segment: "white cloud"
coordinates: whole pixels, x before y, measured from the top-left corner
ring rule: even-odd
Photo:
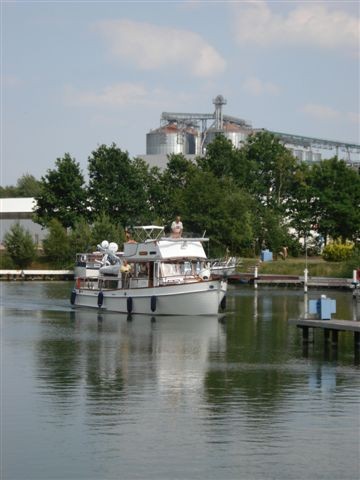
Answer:
[[[182,68],[184,72],[189,72],[193,75],[201,77],[209,77],[223,72],[226,67],[225,61],[218,52],[199,35],[189,31],[157,26],[149,23],[126,20],[110,20],[99,22],[95,25],[95,30],[101,33],[108,43],[113,56],[118,59],[125,59],[130,63],[143,70],[172,69],[176,67]]]
[[[102,108],[114,108],[114,109],[132,106],[152,107],[161,108],[165,105],[171,105],[174,100],[174,93],[161,88],[149,89],[145,87],[142,83],[128,83],[124,82],[108,86],[98,90],[91,90],[79,89],[69,85],[65,87],[64,92],[65,103],[69,106],[76,106]],[[188,103],[192,100],[187,95],[178,92],[176,96],[176,101],[182,103]]]
[[[137,103],[143,103],[147,101],[148,93],[142,84],[121,83],[116,85],[108,86],[99,91],[83,90],[78,90],[71,86],[67,86],[65,89],[65,97],[67,104],[79,106],[86,106],[99,107],[97,106],[116,107]]]
[[[350,122],[356,124],[360,125],[360,113],[358,112],[349,112],[348,111],[347,116]]]
[[[296,7],[286,14],[274,13],[268,3],[262,0],[254,2],[246,2],[238,4],[235,9],[234,19],[235,35],[239,44],[249,43],[264,46],[287,46],[296,45],[315,46],[325,48],[337,48],[350,49],[352,53],[359,54],[360,26],[360,20],[341,10],[335,10],[325,4],[311,3],[303,3]]]
[[[270,82],[265,82],[256,77],[252,76],[245,79],[242,85],[243,89],[250,94],[255,96],[259,96],[264,94],[269,95],[279,95],[280,91],[280,87]]]
[[[338,120],[343,115],[338,111],[330,107],[324,105],[316,104],[307,104],[300,108],[302,112],[316,119],[323,120]]]
[[[13,88],[14,87],[18,87],[22,85],[24,83],[23,82],[18,76],[14,75],[5,75],[1,77],[2,85],[5,87]]]

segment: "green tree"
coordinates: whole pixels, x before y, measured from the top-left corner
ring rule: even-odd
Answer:
[[[65,228],[69,227],[73,227],[78,219],[87,215],[87,211],[86,190],[84,186],[84,178],[81,172],[79,164],[67,153],[62,158],[58,158],[55,163],[56,168],[48,170],[46,175],[42,177],[40,184],[41,188],[40,193],[35,196],[37,204],[35,211],[35,221],[43,226],[49,226],[51,219],[57,219]]]
[[[239,254],[251,246],[253,237],[251,208],[253,203],[249,195],[234,184],[231,179],[220,179],[211,172],[198,170],[191,171],[178,199],[179,210],[182,214],[184,223],[184,229],[202,235],[206,230],[206,236],[211,237],[211,256],[223,254],[228,250],[235,254]]]
[[[287,208],[286,215],[289,220],[289,225],[294,228],[298,239],[302,237],[307,238],[316,222],[316,218],[314,206],[315,201],[314,190],[311,183],[311,166],[308,164],[303,162],[298,164],[293,176],[289,196],[287,202]]]
[[[25,174],[19,178],[17,182],[17,186],[18,196],[21,197],[34,197],[39,194],[41,189],[41,185],[40,183],[33,175],[29,174]]]
[[[14,186],[6,186],[4,187],[0,186],[0,198],[14,198],[18,197],[18,195],[17,188]]]
[[[211,143],[207,145],[205,156],[197,158],[197,164],[203,171],[211,171],[218,179],[227,178],[231,178],[236,185],[242,188],[248,186],[249,175],[251,175],[252,166],[246,155],[244,154],[244,150],[234,147],[233,143],[222,134],[218,134]]]
[[[360,244],[356,244],[354,248],[351,256],[344,266],[344,270],[343,275],[349,278],[352,278],[354,269],[355,270],[360,271]]]
[[[36,180],[34,176],[30,174],[25,174],[17,180],[16,186],[12,186],[0,187],[0,198],[5,198],[28,197],[35,197],[39,193],[40,189],[40,181]]]
[[[30,232],[27,230],[17,222],[10,229],[4,236],[4,244],[8,254],[16,266],[23,269],[27,267],[31,264],[34,259],[36,255],[36,248],[31,236]]]
[[[276,256],[281,250],[283,246],[289,247],[293,242],[288,232],[288,225],[285,221],[283,216],[276,211],[260,204],[257,209],[254,224],[254,229],[256,233],[257,245],[257,250],[263,249],[264,247],[269,249]]]
[[[161,170],[157,167],[151,167],[142,159],[136,158],[132,160],[132,165],[134,181],[134,185],[137,185],[142,195],[137,200],[144,203],[140,204],[138,213],[131,218],[131,223],[139,225],[144,224],[153,223],[155,218],[157,218],[161,215],[163,203],[163,190],[161,182]]]
[[[73,257],[73,253],[70,244],[66,229],[63,226],[56,218],[49,221],[49,232],[47,236],[43,241],[44,254],[51,265],[56,268],[67,268],[74,264],[75,260]]]
[[[76,221],[74,228],[71,231],[69,235],[69,242],[72,253],[74,258],[75,258],[76,253],[85,253],[90,251],[94,249],[96,245],[94,245],[92,231],[91,227],[88,222],[85,218],[82,217]]]
[[[253,211],[254,202],[250,195],[242,189],[230,188],[223,187],[224,191],[223,200],[223,211],[220,240],[220,244],[225,245],[227,250],[236,255],[248,255],[252,250],[254,234],[254,224]]]
[[[197,158],[197,165],[203,170],[212,172],[217,178],[232,177],[234,170],[234,166],[236,163],[236,150],[231,141],[222,134],[218,133],[212,142],[207,145],[205,156]]]
[[[314,200],[313,205],[313,209],[315,221],[315,227],[322,235],[325,239],[329,236],[346,240],[356,240],[360,235],[360,176],[356,171],[347,166],[345,162],[335,157],[327,160],[324,160],[318,164],[314,164],[311,175],[311,182]]]
[[[104,240],[117,243],[120,249],[125,239],[124,229],[105,213],[101,213],[96,217],[92,227],[91,235],[92,237],[92,244],[94,248]]]
[[[247,139],[243,148],[243,154],[247,159],[248,164],[252,167],[248,175],[247,182],[249,190],[258,197],[258,198],[264,205],[284,211],[286,208],[286,203],[290,194],[293,176],[296,169],[296,161],[288,149],[272,133],[265,131],[261,131],[249,136]]]
[[[88,166],[89,176],[89,200],[94,217],[102,212],[106,212],[114,222],[125,226],[134,223],[136,223],[146,215],[149,215],[150,207],[147,201],[147,193],[143,179],[146,168],[140,161],[133,163],[129,157],[128,152],[124,152],[113,143],[111,146],[101,145],[89,158]]]
[[[198,169],[191,160],[187,159],[183,154],[172,154],[168,156],[168,160],[166,168],[163,172],[159,179],[160,184],[159,189],[162,200],[159,206],[159,214],[163,219],[164,223],[168,225],[172,222],[176,215],[184,213],[181,210],[182,195],[183,191],[186,186],[189,179],[196,173]]]

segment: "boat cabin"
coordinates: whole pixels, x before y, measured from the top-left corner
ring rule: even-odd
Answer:
[[[205,238],[178,238],[164,237],[164,227],[153,226],[135,227],[135,239],[125,243],[117,275],[109,275],[100,273],[97,279],[88,278],[86,288],[115,289],[142,288],[154,287],[203,281],[210,279],[210,271],[207,257],[203,247],[203,242],[209,240]]]

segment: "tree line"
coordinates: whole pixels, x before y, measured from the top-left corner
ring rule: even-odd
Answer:
[[[300,238],[309,236],[312,230],[325,241],[330,237],[342,241],[356,241],[360,236],[360,175],[336,157],[313,164],[298,162],[287,148],[272,133],[261,131],[249,136],[240,149],[234,147],[231,141],[220,134],[207,147],[205,155],[191,161],[181,154],[169,154],[165,170],[150,166],[141,158],[132,158],[114,143],[109,146],[101,145],[88,156],[87,182],[78,162],[68,152],[61,158],[56,159],[54,168],[48,170],[36,184],[34,196],[37,204],[33,220],[51,230],[62,228],[66,236],[78,250],[93,247],[106,237],[100,237],[100,225],[115,228],[108,240],[122,242],[124,229],[135,225],[152,224],[169,225],[176,215],[182,216],[185,231],[200,235],[204,233],[211,238],[211,256],[218,256],[229,250],[233,255],[252,256],[265,247],[277,253],[285,244],[291,254],[296,255],[301,251]]]

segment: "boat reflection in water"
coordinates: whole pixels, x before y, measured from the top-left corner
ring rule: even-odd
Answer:
[[[94,374],[87,376],[87,382],[96,380],[97,384],[93,386],[98,394],[105,382],[109,388],[109,380],[117,379],[115,383],[121,386],[121,390],[134,389],[139,392],[144,386],[162,393],[170,393],[171,397],[190,392],[203,387],[208,366],[210,352],[226,351],[226,339],[224,327],[224,315],[198,316],[163,316],[131,315],[108,312],[98,313],[90,309],[77,309],[70,314],[83,345],[88,349],[89,339],[93,337],[92,347],[86,362]],[[91,390],[91,385],[87,384],[87,391]]]

